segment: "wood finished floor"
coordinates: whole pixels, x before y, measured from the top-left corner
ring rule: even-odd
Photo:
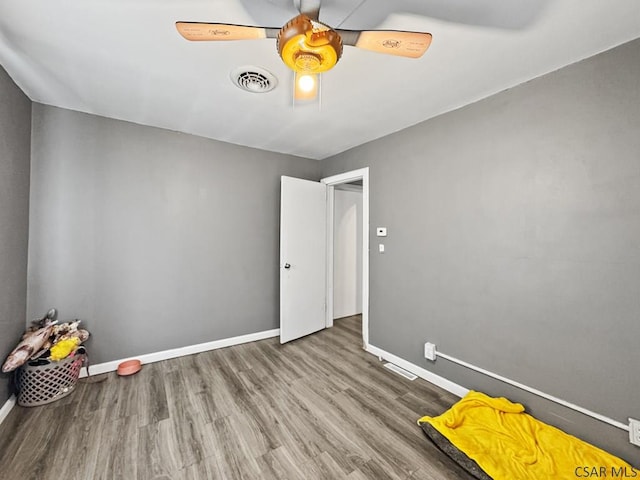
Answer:
[[[360,316],[338,320],[334,327],[282,346],[275,338],[151,364],[132,377],[117,377],[114,372],[103,376],[106,380],[99,383],[80,382],[74,394],[46,406],[31,408],[15,407],[0,427],[0,478],[9,480],[110,479],[198,480],[203,479],[326,479],[335,480],[390,479],[435,480],[472,478],[432,445],[415,423],[420,416],[439,414],[456,401],[456,397],[420,379],[411,382],[383,368],[377,358],[361,350]]]

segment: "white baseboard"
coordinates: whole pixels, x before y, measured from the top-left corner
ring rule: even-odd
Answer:
[[[465,396],[470,391],[462,386],[412,363],[395,355],[369,344],[366,350],[370,353],[394,364],[410,372],[427,381],[448,391],[461,398]]]
[[[208,342],[174,349],[157,352],[94,365],[90,365],[90,373],[93,375],[115,371],[120,363],[129,359],[136,358],[140,360],[144,364],[160,361],[217,349],[265,339],[279,336],[279,329],[265,331]],[[13,394],[0,409],[0,425],[16,404],[16,398]],[[81,378],[87,376],[86,368],[82,368],[80,375]]]
[[[15,405],[16,403],[16,399],[15,395],[12,395],[5,403],[0,410],[0,425],[8,415]]]
[[[89,366],[90,374],[95,375],[115,371],[121,362],[132,359],[139,359],[144,364],[152,363],[156,362],[203,352],[227,347],[274,337],[279,336],[279,329],[274,329],[255,333],[188,346],[121,359]],[[82,378],[87,376],[86,367],[81,370],[80,377]]]

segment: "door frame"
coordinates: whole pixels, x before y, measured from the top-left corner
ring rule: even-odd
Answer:
[[[320,181],[327,185],[327,250],[326,324],[327,328],[333,326],[333,292],[334,284],[333,280],[334,242],[334,186],[362,179],[362,214],[363,218],[362,225],[362,334],[363,348],[367,349],[369,345],[369,167],[362,168],[324,178]]]

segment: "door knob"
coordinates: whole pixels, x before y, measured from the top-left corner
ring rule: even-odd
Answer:
[[[288,263],[285,263],[284,268],[286,269],[288,269],[292,266]]]

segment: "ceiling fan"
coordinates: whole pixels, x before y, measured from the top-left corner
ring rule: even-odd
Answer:
[[[387,30],[351,30],[335,29],[319,21],[320,0],[294,0],[295,7],[300,13],[280,28],[262,27],[230,24],[182,21],[176,22],[177,31],[188,41],[227,41],[275,38],[277,51],[283,61],[295,74],[294,100],[312,100],[317,97],[319,88],[318,75],[333,68],[342,56],[343,44],[381,53],[411,58],[420,58],[430,46],[432,37],[430,33],[422,32]]]

